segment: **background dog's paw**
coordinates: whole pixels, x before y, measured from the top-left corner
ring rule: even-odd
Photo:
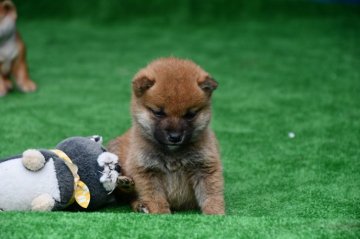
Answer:
[[[23,152],[22,162],[24,166],[28,169],[32,171],[37,171],[44,167],[46,160],[45,162],[45,158],[40,151],[32,149],[30,149]]]
[[[35,91],[37,87],[35,83],[34,82],[30,80],[26,80],[26,81],[19,83],[18,84],[19,89],[23,92],[26,93],[33,92]]]

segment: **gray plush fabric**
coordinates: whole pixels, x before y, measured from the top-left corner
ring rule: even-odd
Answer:
[[[48,162],[51,157],[53,159],[60,193],[60,202],[56,201],[54,206],[53,211],[58,210],[64,209],[67,205],[71,198],[73,194],[74,188],[74,178],[71,172],[64,162],[63,159],[59,158],[56,154],[49,150],[45,150],[41,149],[43,150],[39,150],[44,157],[46,162]]]
[[[65,208],[70,200],[73,194],[74,188],[74,178],[71,172],[62,159],[61,159],[54,153],[48,150],[40,150],[40,151],[44,156],[46,161],[48,161],[48,159],[53,158],[54,162],[55,169],[59,187],[60,195],[60,202],[56,201],[55,205],[53,209],[54,210],[60,210]]]
[[[91,210],[98,208],[105,205],[107,203],[112,200],[112,196],[105,190],[103,186],[100,182],[101,172],[103,169],[98,165],[97,160],[98,156],[105,151],[101,144],[94,141],[89,138],[81,137],[73,137],[65,140],[58,144],[56,148],[65,152],[78,167],[79,169],[78,173],[81,179],[88,187],[90,191],[91,197],[90,203],[88,209]],[[71,208],[82,209],[75,205]]]

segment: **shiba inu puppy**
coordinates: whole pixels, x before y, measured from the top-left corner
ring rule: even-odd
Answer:
[[[24,43],[21,38],[19,34],[16,30],[16,22],[17,14],[15,6],[12,1],[8,0],[0,0],[0,97],[6,95],[8,91],[12,90],[13,87],[10,78],[12,76],[15,80],[19,89],[24,92],[31,92],[36,90],[36,86],[34,82],[30,80],[27,67],[26,60],[26,51]]]
[[[162,58],[154,61],[137,73],[133,80],[132,85],[133,92],[131,106],[133,125],[125,134],[111,141],[108,147],[109,151],[118,155],[125,175],[132,177],[135,183],[136,197],[132,203],[133,210],[151,213],[169,213],[173,210],[199,209],[205,214],[224,214],[223,180],[222,169],[217,141],[213,132],[209,127],[211,116],[211,95],[219,84],[206,72],[192,61],[173,58]]]

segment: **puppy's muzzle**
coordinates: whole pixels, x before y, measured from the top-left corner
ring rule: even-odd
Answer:
[[[184,134],[182,132],[178,132],[174,131],[175,132],[167,132],[167,138],[168,142],[172,143],[173,144],[181,144],[184,138]]]

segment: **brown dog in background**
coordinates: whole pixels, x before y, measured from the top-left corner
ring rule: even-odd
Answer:
[[[132,128],[122,136],[111,141],[108,147],[109,151],[118,155],[125,175],[132,177],[135,183],[136,199],[132,202],[132,206],[135,211],[154,213],[169,213],[173,210],[195,209],[199,207],[204,214],[224,214],[223,180],[222,169],[217,141],[213,132],[209,127],[211,116],[211,94],[217,87],[217,82],[212,79],[209,74],[191,61],[172,58],[164,58],[153,62],[138,72],[132,82],[133,90],[131,107],[133,119]]]
[[[14,77],[15,80],[19,89],[24,92],[31,92],[36,90],[36,86],[34,82],[30,80],[27,67],[26,60],[26,51],[25,46],[19,34],[16,30],[16,22],[17,14],[15,6],[12,1],[8,0],[0,0],[0,97],[6,95],[8,91],[13,89],[12,83],[10,79],[10,76]]]

